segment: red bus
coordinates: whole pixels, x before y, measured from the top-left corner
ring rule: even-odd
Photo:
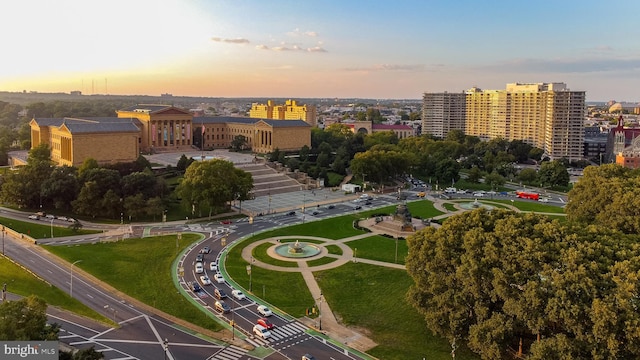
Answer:
[[[535,201],[539,200],[539,194],[537,193],[522,191],[516,191],[516,196],[520,198],[526,199],[537,200]]]

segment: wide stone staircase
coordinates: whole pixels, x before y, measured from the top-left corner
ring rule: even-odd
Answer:
[[[253,179],[254,185],[253,191],[254,197],[258,197],[290,192],[299,191],[305,186],[294,179],[290,177],[283,172],[280,172],[264,164],[246,164],[235,166],[251,174]]]

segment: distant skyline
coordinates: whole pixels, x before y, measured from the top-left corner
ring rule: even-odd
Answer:
[[[319,1],[165,0],[161,1],[135,0],[90,1],[76,0],[20,0],[4,4],[0,29],[4,49],[0,66],[0,91],[68,92],[78,90],[84,94],[151,95],[170,93],[176,96],[304,98],[420,99],[424,92],[459,92],[475,86],[485,89],[503,89],[508,82],[565,82],[571,90],[586,91],[588,101],[640,102],[640,30],[636,18],[640,10],[640,2],[631,0],[594,1],[590,0],[542,1],[422,1]]]

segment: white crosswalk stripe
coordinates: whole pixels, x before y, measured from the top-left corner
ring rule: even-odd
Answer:
[[[239,359],[247,353],[247,350],[237,347],[232,345],[223,349],[223,350],[215,354],[211,359],[220,360],[235,360]]]

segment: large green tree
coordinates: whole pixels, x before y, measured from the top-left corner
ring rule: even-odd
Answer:
[[[484,359],[502,359],[515,356],[520,351],[530,359],[628,359],[640,357],[640,315],[637,311],[640,271],[640,247],[637,235],[627,236],[603,227],[565,225],[535,214],[519,214],[503,210],[490,211],[479,209],[450,218],[438,229],[428,228],[408,238],[409,254],[406,267],[415,282],[408,294],[409,301],[424,315],[427,326],[435,333],[453,340],[463,340]]]
[[[246,200],[250,198],[250,192],[253,187],[253,180],[250,174],[240,169],[234,168],[233,163],[224,160],[216,159],[212,160],[192,163],[187,169],[183,179],[178,187],[177,191],[187,209],[192,210],[196,209],[208,211],[209,216],[215,211],[225,209],[227,203],[236,200]]]
[[[640,185],[640,172],[626,168],[616,164],[607,164],[600,166],[590,166],[584,169],[583,175],[574,185],[572,189],[568,194],[568,202],[566,206],[567,217],[573,221],[585,224],[595,224],[616,229],[625,233],[634,234],[640,233],[640,194],[636,191]]]
[[[59,325],[55,324],[51,325],[47,323],[46,309],[47,305],[45,301],[33,295],[14,301],[5,301],[0,304],[0,340],[11,341],[52,340],[58,340]]]

